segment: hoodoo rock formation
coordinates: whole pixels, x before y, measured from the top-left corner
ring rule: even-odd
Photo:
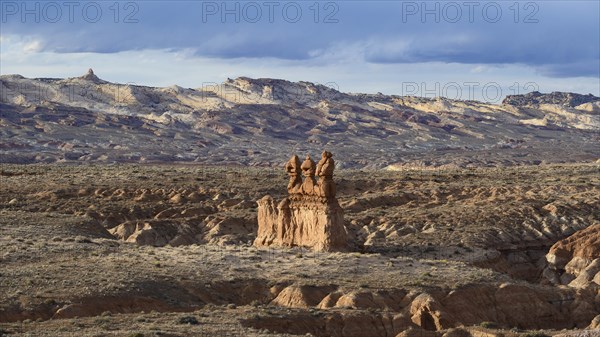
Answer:
[[[347,234],[344,226],[343,211],[336,198],[336,190],[333,175],[335,164],[330,152],[324,151],[318,164],[308,155],[303,163],[295,154],[284,167],[290,178],[287,189],[290,195],[277,204],[273,198],[267,195],[258,201],[258,231],[254,246],[262,246],[291,247],[296,246],[310,248],[316,251],[344,251],[347,247]],[[317,182],[315,175],[320,178]]]

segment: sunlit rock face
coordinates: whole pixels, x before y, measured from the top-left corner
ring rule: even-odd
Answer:
[[[581,230],[566,238],[555,243],[546,256],[547,265],[542,275],[552,284],[566,285],[580,289],[591,289],[600,297],[600,224],[595,224]]]
[[[258,231],[254,246],[260,246],[292,247],[297,246],[310,248],[316,251],[342,251],[347,249],[347,237],[343,217],[343,211],[335,197],[336,192],[333,177],[334,163],[331,153],[324,151],[318,165],[308,155],[305,161],[301,163],[298,157],[294,155],[286,164],[285,168],[291,178],[288,187],[289,196],[278,203],[271,197],[267,195],[258,201]],[[317,182],[315,175],[320,178]]]

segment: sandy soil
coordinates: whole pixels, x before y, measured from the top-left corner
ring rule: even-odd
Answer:
[[[3,165],[0,178],[0,285],[1,289],[0,334],[31,336],[281,336],[286,333],[321,336],[386,336],[412,328],[441,335],[453,324],[440,323],[442,327],[425,322],[414,323],[421,309],[415,307],[420,295],[430,295],[447,307],[456,306],[452,294],[470,289],[481,294],[511,286],[535,295],[541,302],[551,302],[547,312],[562,313],[568,320],[541,318],[532,313],[531,322],[498,319],[490,333],[521,336],[529,329],[547,329],[546,334],[557,334],[561,328],[586,327],[600,308],[600,303],[586,293],[552,287],[541,282],[542,259],[549,246],[560,239],[600,221],[597,211],[600,201],[600,178],[597,164],[528,166],[501,169],[390,171],[363,171],[343,170],[336,173],[339,199],[345,210],[346,225],[351,239],[351,253],[314,253],[298,248],[287,250],[254,248],[251,244],[256,232],[256,200],[267,193],[281,199],[288,180],[280,170],[186,165],[77,165]],[[151,239],[119,241],[110,231],[129,223],[151,223]],[[489,322],[462,317],[471,332],[494,325]],[[559,304],[574,299],[580,311]],[[469,299],[474,311],[482,309]],[[327,304],[326,297],[337,299]]]

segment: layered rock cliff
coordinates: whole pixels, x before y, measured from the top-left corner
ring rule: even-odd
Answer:
[[[277,206],[274,198],[267,196],[258,201],[258,219],[259,227],[254,246],[268,246],[289,247],[298,246],[310,248],[317,251],[341,251],[346,250],[346,234],[343,223],[343,211],[336,200],[330,202],[323,198],[306,196],[293,196],[283,199]]]
[[[600,300],[600,224],[596,224],[577,232],[569,237],[555,243],[551,248],[546,257],[548,264],[544,272],[545,278],[554,284],[560,284],[576,288],[597,290]]]

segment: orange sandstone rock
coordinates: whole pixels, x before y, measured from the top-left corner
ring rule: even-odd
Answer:
[[[323,151],[323,159],[319,162],[319,166],[315,167],[315,162],[308,156],[300,166],[298,156],[293,156],[284,168],[290,176],[290,181],[288,187],[289,196],[277,204],[272,197],[266,196],[258,201],[258,231],[254,246],[263,246],[289,247],[298,246],[310,248],[316,251],[345,251],[347,246],[347,234],[344,226],[343,211],[335,197],[335,186],[332,179],[333,175],[334,164],[331,153]],[[300,167],[305,177],[304,183],[298,173]],[[315,177],[316,170],[321,180],[316,184]]]

